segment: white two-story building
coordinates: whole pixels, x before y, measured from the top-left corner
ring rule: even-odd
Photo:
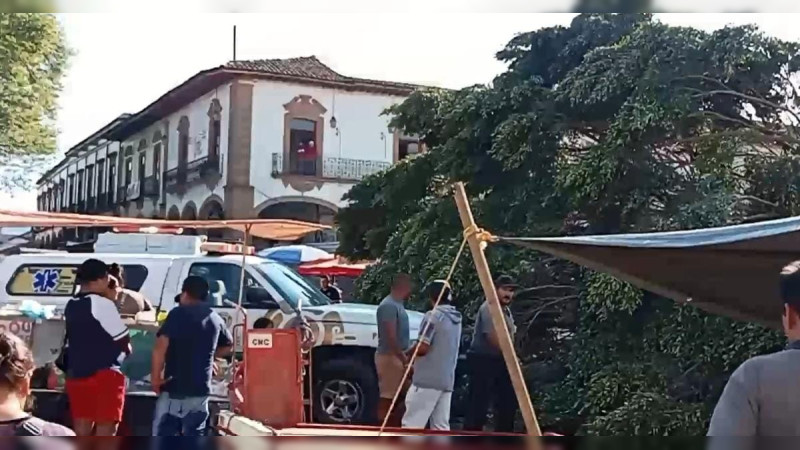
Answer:
[[[338,208],[343,206],[342,196],[361,178],[386,168],[398,160],[422,150],[418,140],[390,128],[385,109],[400,102],[420,86],[350,77],[338,74],[314,57],[233,62],[196,74],[137,113],[122,115],[68,151],[63,159],[38,181],[40,211],[64,211],[175,219],[242,218],[288,218],[330,224]],[[75,230],[40,232],[39,242],[50,247],[68,240],[91,240]]]

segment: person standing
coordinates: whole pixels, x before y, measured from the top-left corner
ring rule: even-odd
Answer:
[[[215,357],[223,357],[232,354],[233,339],[222,318],[205,303],[209,289],[208,283],[202,277],[190,276],[183,281],[180,304],[169,313],[158,334],[152,357],[151,378],[153,389],[159,395],[154,416],[152,434],[159,437],[180,436],[203,436],[209,416],[209,398]]]
[[[485,300],[478,310],[470,348],[468,354],[469,390],[468,396],[470,404],[466,414],[464,429],[474,431],[482,431],[486,423],[489,406],[493,403],[496,414],[494,432],[513,432],[515,417],[518,406],[515,392],[500,347],[497,332],[493,326],[489,303]],[[516,328],[510,308],[517,286],[511,277],[501,274],[494,283],[504,316],[507,331],[513,340]]]
[[[788,344],[786,350],[749,359],[735,370],[728,381],[713,413],[707,435],[711,437],[709,449],[753,449],[770,446],[760,446],[755,437],[800,436],[800,359],[800,261],[795,261],[784,267],[779,275],[779,288],[783,303],[782,325]],[[726,435],[735,438],[725,439]],[[793,444],[794,440],[786,442]]]
[[[452,392],[455,384],[455,372],[458,359],[462,327],[462,316],[452,304],[452,295],[450,286],[444,280],[436,280],[430,284],[426,290],[428,299],[433,307],[439,299],[439,304],[426,314],[421,324],[417,358],[414,364],[413,380],[406,399],[406,411],[402,421],[403,428],[423,428],[429,423],[432,430],[449,430]]]
[[[320,289],[322,293],[335,303],[342,303],[342,294],[340,290],[331,283],[331,277],[328,275],[323,275],[320,279]]]
[[[408,360],[406,353],[410,345],[409,324],[408,314],[405,308],[405,302],[411,293],[412,285],[410,276],[406,274],[397,274],[393,281],[390,294],[382,301],[377,309],[378,345],[375,356],[375,362],[378,379],[380,397],[378,407],[378,418],[382,421],[386,418],[395,395],[401,386],[402,380]],[[389,426],[400,427],[403,415],[403,399],[401,395],[387,423]]]
[[[125,400],[126,380],[120,369],[122,361],[132,352],[128,330],[121,318],[113,300],[114,293],[109,286],[109,268],[105,263],[96,259],[88,259],[79,266],[75,277],[80,286],[77,296],[68,302],[65,309],[66,337],[65,353],[66,371],[66,390],[73,418],[74,430],[78,436],[114,436],[121,421]],[[115,448],[116,440],[111,439],[100,441],[109,448]]]

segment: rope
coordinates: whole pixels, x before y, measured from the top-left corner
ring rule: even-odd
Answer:
[[[418,354],[420,346],[417,344],[402,377],[401,382],[398,387],[391,404],[384,418],[378,434],[379,437],[384,431],[403,389]],[[447,276],[445,280],[445,285],[450,288],[450,281],[466,246],[467,240],[470,235],[466,231],[475,232],[481,232],[480,228],[472,231],[465,230],[463,238],[456,256],[450,268]],[[441,289],[437,299],[433,306],[434,310],[438,306],[444,295],[446,289]],[[431,321],[426,321],[424,326],[420,334],[422,336],[426,334],[431,325]]]
[[[465,239],[466,239],[476,234],[478,240],[481,241],[482,244],[490,242],[498,242],[499,238],[484,230],[473,225],[466,228],[463,233]]]

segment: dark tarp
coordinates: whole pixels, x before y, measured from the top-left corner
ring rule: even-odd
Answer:
[[[528,247],[572,261],[585,267],[610,274],[644,289],[675,300],[688,303],[712,313],[779,328],[782,309],[782,303],[779,296],[778,277],[782,267],[795,259],[800,259],[800,217],[726,227],[677,232],[546,238],[500,238],[501,241]]]

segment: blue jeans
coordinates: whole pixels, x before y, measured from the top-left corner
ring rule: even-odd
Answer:
[[[153,422],[152,434],[159,437],[182,436],[205,436],[209,414],[209,397],[192,397],[176,399],[171,399],[168,393],[162,393],[157,400]]]

